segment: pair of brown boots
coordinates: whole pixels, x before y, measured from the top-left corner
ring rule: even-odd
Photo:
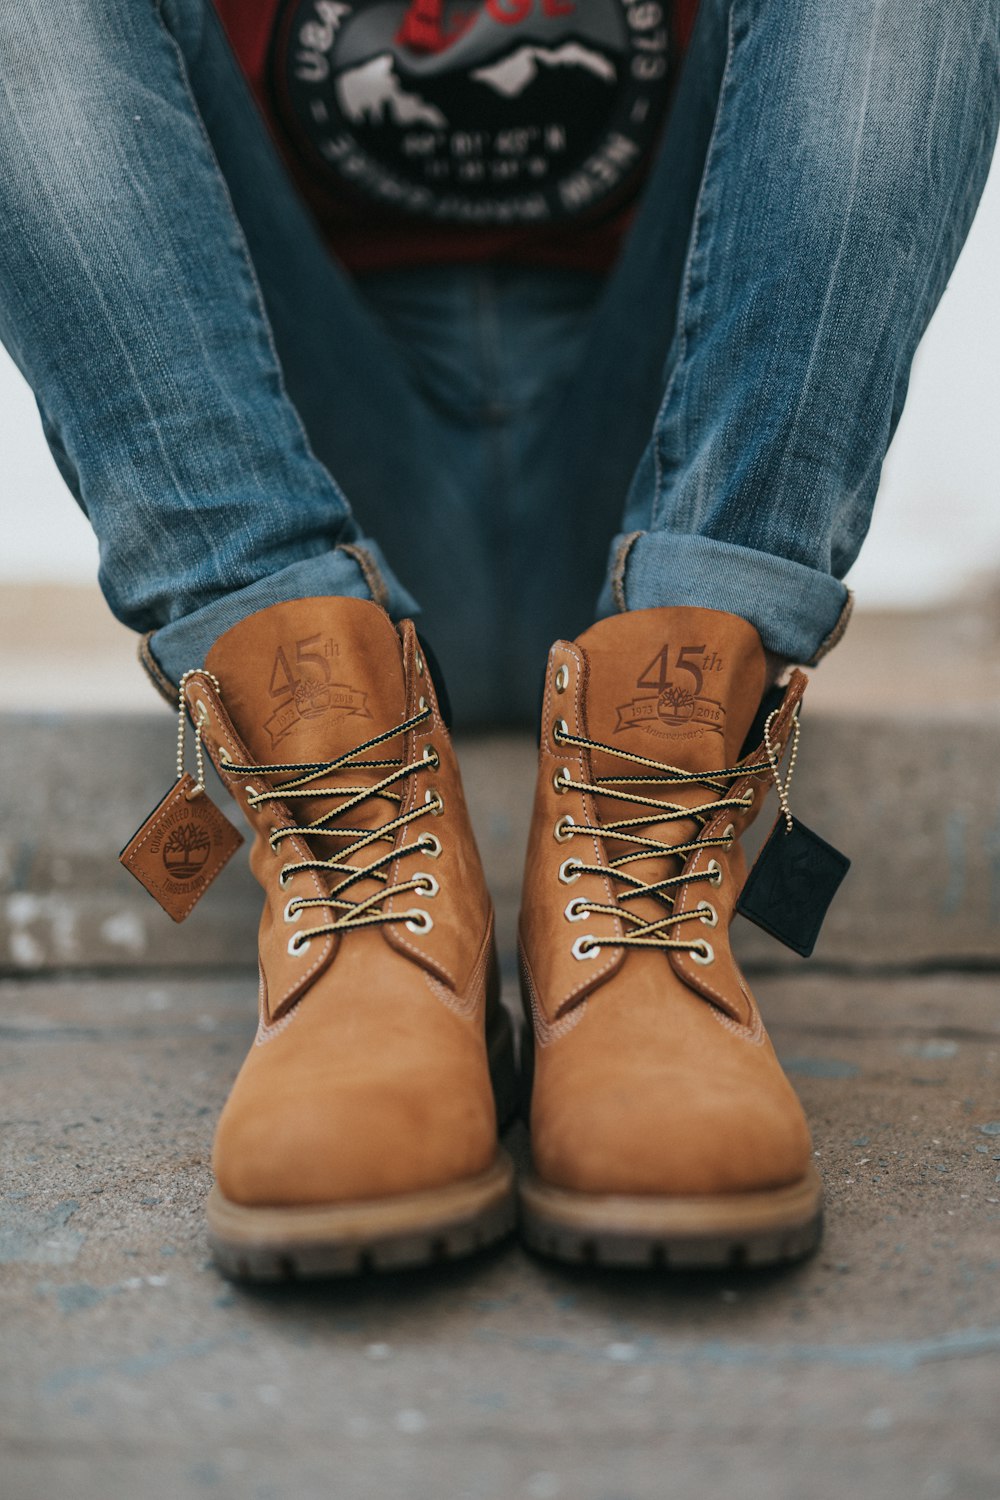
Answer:
[[[767,679],[758,635],[740,618],[684,607],[620,614],[551,649],[545,684],[537,789],[525,875],[520,936],[526,1030],[519,1083],[510,1021],[500,1002],[491,905],[436,687],[412,623],[395,626],[377,605],[341,597],[282,603],[244,620],[215,643],[203,671],[187,674],[182,692],[201,741],[256,833],[250,863],[266,894],[260,933],[260,1028],[219,1122],[208,1216],[214,1255],[227,1272],[259,1278],[418,1264],[468,1253],[510,1232],[519,1211],[526,1242],[559,1258],[614,1264],[700,1265],[779,1261],[808,1253],[819,1237],[820,1189],[803,1112],[775,1057],[755,1002],[729,950],[728,927],[747,872],[738,841],[758,810],[791,734],[805,679],[796,672],[764,731],[755,726]],[[529,1089],[533,1171],[519,1182],[497,1135]]]

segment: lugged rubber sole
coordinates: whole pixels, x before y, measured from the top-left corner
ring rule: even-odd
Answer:
[[[207,1202],[210,1249],[219,1268],[233,1278],[262,1281],[329,1276],[349,1276],[372,1270],[389,1270],[431,1264],[464,1256],[494,1243],[512,1231],[517,1220],[513,1164],[502,1149],[491,1167],[480,1175],[441,1188],[380,1199],[341,1204],[300,1207],[250,1207],[229,1202],[215,1185]]]
[[[533,1176],[526,1176],[520,1184],[521,1232],[525,1243],[540,1254],[567,1262],[608,1266],[690,1269],[773,1265],[806,1257],[818,1246],[822,1228],[822,1185],[817,1171],[812,1166],[801,1182],[775,1190],[721,1196],[676,1198],[585,1194],[550,1186]]]

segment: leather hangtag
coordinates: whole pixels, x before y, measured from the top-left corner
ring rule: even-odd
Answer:
[[[243,837],[204,792],[191,799],[188,795],[197,784],[186,772],[165,796],[119,855],[120,862],[146,889],[174,922],[182,922],[243,842]]]
[[[831,901],[850,867],[849,859],[793,817],[790,830],[783,817],[779,819],[759,854],[741,892],[735,909],[804,958],[811,955]]]

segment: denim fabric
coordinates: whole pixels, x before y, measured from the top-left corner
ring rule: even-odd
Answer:
[[[101,584],[118,618],[147,631],[166,674],[176,680],[229,624],[279,598],[376,591],[396,616],[422,606],[422,625],[444,663],[452,695],[466,722],[530,717],[546,644],[614,609],[690,602],[743,614],[777,655],[810,661],[836,626],[846,598],[841,580],[866,532],[883,456],[901,410],[912,354],[946,282],[979,198],[997,129],[1000,0],[937,6],[910,0],[704,0],[677,100],[626,249],[610,277],[499,266],[411,269],[349,281],[333,262],[285,175],[205,0],[77,0],[56,10],[28,0],[0,7],[0,334],[34,387],[55,459],[101,539]]]

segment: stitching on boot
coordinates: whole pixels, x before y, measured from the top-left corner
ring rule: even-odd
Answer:
[[[550,1023],[545,1016],[538,998],[538,992],[529,967],[523,943],[519,939],[519,958],[522,982],[528,999],[532,1015],[535,1036],[540,1046],[545,1046],[560,1039],[573,1029],[580,1023],[587,1008],[587,996],[571,1011],[556,1021]]]
[[[459,995],[455,990],[451,990],[438,979],[424,970],[423,977],[432,994],[453,1013],[463,1016],[472,1015],[485,1000],[485,984],[493,936],[493,920],[491,915],[482,947],[465,986],[466,995]]]

